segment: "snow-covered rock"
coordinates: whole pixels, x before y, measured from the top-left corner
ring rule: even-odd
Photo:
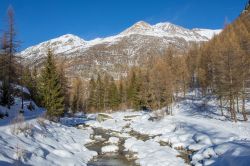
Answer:
[[[107,142],[111,144],[116,144],[116,146],[119,142],[119,138],[115,137],[110,137],[108,141]]]
[[[117,152],[119,149],[119,147],[115,145],[108,145],[101,148],[102,153],[108,153]]]
[[[157,165],[166,166],[170,165],[177,166],[186,165],[183,159],[175,157],[179,154],[177,151],[166,146],[165,147],[161,146],[160,145],[160,144],[152,140],[149,140],[145,142],[140,140],[138,140],[135,138],[130,138],[125,141],[125,146],[126,150],[136,153],[137,160],[136,161],[138,164],[146,166],[153,166]]]

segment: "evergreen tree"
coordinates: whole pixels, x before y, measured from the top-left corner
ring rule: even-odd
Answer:
[[[69,108],[70,104],[70,96],[68,84],[68,80],[65,73],[65,61],[63,61],[57,60],[56,63],[57,61],[56,65],[57,63],[57,68],[59,79],[61,86],[64,98],[64,102],[66,110]]]
[[[134,108],[139,109],[140,107],[139,90],[139,85],[138,81],[139,82],[137,77],[135,69],[132,69],[130,79],[129,77],[128,81],[127,96],[130,107],[131,105]]]
[[[81,92],[83,91],[82,86],[82,81],[78,78],[74,80],[73,85],[73,95],[72,99],[71,106],[73,112],[78,112],[82,110],[83,104],[82,96]]]
[[[32,69],[31,74],[33,82],[31,83],[33,83],[33,87],[31,96],[34,101],[35,101],[37,105],[42,106],[43,104],[41,103],[43,103],[41,94],[39,92],[39,85],[40,85],[39,83],[40,79],[37,72],[37,68],[35,65]]]
[[[89,82],[88,92],[89,91],[88,103],[87,107],[91,110],[89,111],[93,111],[93,109],[97,108],[97,104],[96,93],[96,83],[94,78],[92,77]]]
[[[126,102],[126,98],[125,87],[124,87],[122,79],[119,81],[119,86],[118,84],[119,88],[118,86],[119,100],[119,104],[124,104]]]
[[[7,106],[15,104],[14,103],[14,99],[11,93],[10,92],[10,85],[9,85],[7,80],[5,80],[2,82],[1,89],[1,94],[2,92],[0,103],[2,103],[0,104],[4,106],[8,105]]]
[[[43,103],[43,104],[47,110],[47,114],[51,119],[56,118],[64,114],[64,98],[62,90],[62,86],[59,79],[59,75],[58,75],[53,57],[53,55],[50,49],[49,49],[47,54],[47,58],[44,69],[43,69],[41,74],[39,90],[42,97]]]
[[[108,97],[110,102],[109,105],[110,108],[115,109],[118,107],[119,103],[119,96],[116,84],[115,83],[113,78],[111,78],[111,82],[110,82],[108,90],[109,90],[109,97]]]
[[[32,99],[35,100],[35,97],[37,93],[36,92],[36,85],[34,79],[33,80],[32,75],[30,70],[27,66],[23,71],[22,78],[22,85],[28,88],[30,92],[31,96]]]
[[[97,107],[96,107],[98,110],[99,111],[103,109],[104,107],[104,85],[102,81],[101,76],[98,74],[96,82],[96,94],[95,94],[97,106],[96,104]]]

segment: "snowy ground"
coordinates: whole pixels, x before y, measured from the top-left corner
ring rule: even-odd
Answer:
[[[15,118],[18,114],[20,106],[20,102],[16,99],[18,104],[14,105],[10,110],[7,110],[9,113],[9,117],[4,119],[0,119],[0,166],[9,165],[34,165],[38,166],[51,165],[86,165],[88,161],[92,159],[97,153],[93,151],[88,150],[84,145],[92,141],[89,136],[94,132],[91,128],[79,129],[72,127],[68,127],[64,125],[57,123],[50,122],[39,117],[43,115],[44,111],[36,106],[34,111],[31,111],[26,108],[29,103],[28,101],[25,102],[24,119],[19,115],[19,118]],[[5,112],[6,108],[1,106],[1,111]]]
[[[125,149],[134,153],[137,160],[135,161],[141,165],[151,166],[156,165],[187,165],[182,158],[178,157],[182,151],[190,152],[190,164],[197,165],[249,165],[250,161],[250,122],[239,121],[238,123],[231,122],[228,117],[221,117],[217,101],[213,100],[204,105],[204,98],[203,100],[196,98],[191,93],[188,99],[183,100],[174,106],[174,116],[166,116],[162,119],[158,120],[150,121],[150,117],[154,116],[154,113],[136,112],[117,112],[110,115],[114,118],[102,122],[94,121],[90,121],[86,123],[95,128],[101,128],[117,132],[115,136],[128,137],[125,141]],[[148,137],[146,140],[134,135],[135,132]],[[238,118],[242,118],[239,113]],[[165,146],[161,144],[165,142]],[[224,114],[226,113],[224,109]]]
[[[169,165],[173,166],[190,165],[236,165],[247,166],[250,162],[250,121],[246,122],[240,121],[236,123],[230,121],[225,111],[226,117],[221,117],[217,101],[211,100],[204,105],[204,99],[195,98],[194,94],[190,94],[187,98],[174,105],[173,116],[169,115],[159,119],[151,118],[155,117],[156,113],[142,112],[144,111],[135,112],[128,110],[107,114],[107,118],[103,120],[96,114],[90,114],[86,116],[78,114],[75,118],[62,118],[60,123],[53,123],[38,117],[43,114],[43,110],[37,107],[35,111],[31,112],[25,108],[24,114],[25,120],[17,125],[13,121],[14,117],[18,114],[16,110],[20,109],[20,104],[15,105],[9,112],[13,111],[8,118],[0,119],[0,165],[22,164],[39,165],[86,165],[93,157],[99,155],[94,151],[88,150],[87,145],[97,141],[104,141],[100,148],[102,153],[116,152],[121,150],[128,154],[127,159],[134,159],[137,164],[144,166],[165,166]],[[110,136],[106,140],[100,135],[94,133],[94,129],[102,128]],[[85,123],[78,128],[73,126]],[[158,110],[157,115],[160,115],[162,110]],[[0,107],[3,112],[6,107]],[[25,106],[29,103],[25,101]],[[239,114],[239,119],[243,117]]]

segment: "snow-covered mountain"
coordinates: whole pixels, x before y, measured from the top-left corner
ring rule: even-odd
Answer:
[[[46,56],[46,52],[48,48],[52,49],[56,56],[67,59],[68,69],[71,74],[76,72],[84,77],[89,77],[94,73],[101,71],[108,71],[116,77],[121,73],[125,73],[125,67],[138,64],[146,57],[163,54],[170,45],[179,49],[180,50],[185,50],[191,42],[204,42],[209,40],[216,34],[220,33],[221,30],[197,29],[188,29],[172,24],[168,22],[151,25],[143,21],[139,21],[133,25],[117,35],[104,38],[99,38],[88,41],[84,40],[77,36],[70,34],[64,35],[28,48],[21,52],[21,55],[25,58],[27,63],[34,65],[38,65],[41,64]]]
[[[196,28],[194,29],[193,30],[193,31],[201,35],[201,36],[205,36],[206,38],[210,39],[215,35],[219,34],[221,31],[221,29],[216,30],[206,29],[202,29]]]
[[[143,21],[139,21],[141,22],[138,22],[131,27],[127,29],[123,32],[120,34],[124,35],[137,34],[152,36],[164,37],[181,38],[185,39],[187,41],[196,41],[198,42],[202,41],[206,41],[212,38],[214,36],[208,36],[201,34],[203,33],[198,33],[195,31],[184,28],[180,26],[175,25],[168,22],[163,23],[159,23],[154,25],[153,26]],[[209,30],[212,32],[215,30]]]
[[[52,49],[55,54],[57,54],[69,51],[70,50],[76,49],[83,46],[87,44],[87,42],[77,36],[71,34],[67,34],[57,38],[46,41],[34,46],[32,46],[24,50],[24,51],[20,53],[27,58],[30,58],[33,59],[37,57],[35,56],[47,54],[46,53],[48,49],[48,48]]]

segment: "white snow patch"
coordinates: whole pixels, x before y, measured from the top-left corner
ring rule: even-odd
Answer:
[[[118,144],[119,142],[119,138],[115,137],[110,137],[108,141],[107,142],[111,144]]]
[[[106,153],[117,152],[119,149],[119,147],[115,145],[108,145],[101,148],[102,153]]]
[[[160,144],[152,140],[149,140],[145,142],[140,140],[138,140],[135,138],[130,138],[125,141],[125,146],[126,150],[136,153],[136,157],[139,158],[135,161],[139,164],[143,166],[154,166],[156,165],[167,166],[171,165],[176,166],[186,165],[183,159],[179,158],[177,158],[178,153],[177,151],[166,146],[165,147],[161,146],[160,145]]]

